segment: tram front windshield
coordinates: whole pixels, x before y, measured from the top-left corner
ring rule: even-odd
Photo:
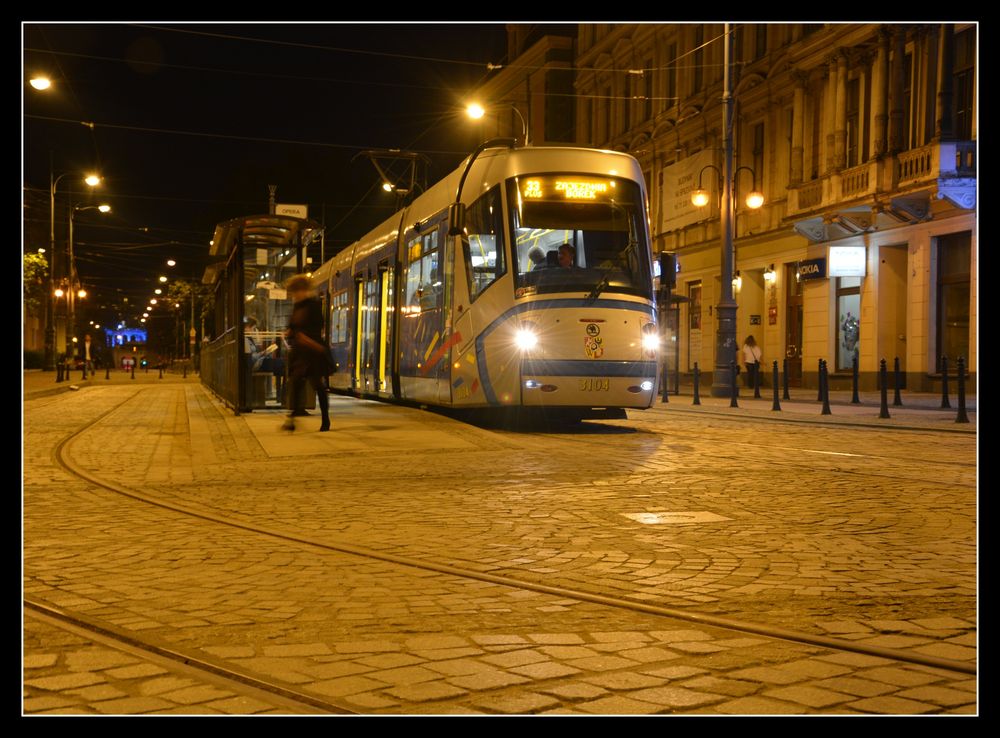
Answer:
[[[620,178],[577,175],[547,175],[515,177],[507,182],[517,275],[516,293],[519,297],[537,293],[584,292],[594,297],[604,293],[623,293],[650,297],[652,286],[641,189],[636,182]]]

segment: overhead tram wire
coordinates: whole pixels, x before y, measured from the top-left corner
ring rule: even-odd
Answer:
[[[58,59],[52,59],[59,71],[60,76],[65,82],[66,88],[76,108],[83,117],[87,115],[75,92],[69,78]],[[100,150],[97,141],[96,135],[92,127],[90,127],[90,137],[94,155],[94,163],[100,172],[101,166],[101,161]],[[40,27],[38,31],[44,42],[51,49],[51,44],[48,37]]]
[[[310,49],[315,50],[403,59],[407,60],[480,67],[486,66],[487,72],[505,68],[536,70],[545,68],[541,65],[523,65],[513,64],[497,65],[487,62],[472,62],[461,60],[355,49],[259,38],[167,27],[141,24],[129,24],[141,28],[233,40]],[[634,72],[636,68],[582,67],[566,67],[574,71],[617,72]],[[674,59],[672,63],[706,47],[724,37],[726,33],[722,33],[685,52]],[[646,71],[654,71],[667,69],[654,67]],[[699,65],[702,66],[722,66],[719,64]]]
[[[34,53],[60,55],[86,59],[133,65],[141,65],[145,64],[152,67],[174,69],[199,72],[208,72],[275,79],[287,81],[318,82],[338,84],[347,84],[368,86],[383,86],[422,90],[440,90],[440,86],[411,84],[399,82],[385,82],[356,79],[341,79],[300,75],[289,75],[266,72],[250,71],[212,67],[172,64],[163,62],[151,63],[138,62],[120,57],[109,57],[65,51],[52,51],[25,47],[24,51]]]
[[[250,142],[284,144],[355,150],[372,149],[381,147],[355,144],[339,144],[327,142],[303,141],[262,137],[240,136],[229,134],[210,133],[172,129],[164,129],[108,123],[102,123],[28,114],[25,118],[78,125],[82,124],[96,128],[103,128],[163,134],[226,139]],[[426,150],[419,153],[439,155],[466,155],[468,152],[433,150]]]
[[[321,45],[241,36],[229,34],[211,33],[210,32],[143,24],[128,24],[138,28],[178,33],[224,39],[293,47],[324,51],[403,59],[410,61],[419,61],[479,67],[485,66],[485,62],[471,62],[463,60],[430,57],[414,55],[325,46]]]

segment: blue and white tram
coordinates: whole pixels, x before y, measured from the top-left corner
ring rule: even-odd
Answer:
[[[495,148],[484,148],[423,195],[322,266],[312,277],[327,309],[327,334],[335,367],[330,388],[360,395],[458,408],[537,407],[573,417],[623,417],[625,408],[648,408],[656,398],[658,339],[644,181],[637,161],[623,153],[577,148]]]

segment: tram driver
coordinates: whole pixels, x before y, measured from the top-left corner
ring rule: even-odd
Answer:
[[[575,248],[567,242],[561,245],[558,250],[558,263],[561,268],[571,268],[575,266]]]

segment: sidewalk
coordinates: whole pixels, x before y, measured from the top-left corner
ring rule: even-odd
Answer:
[[[894,393],[890,391],[887,396],[888,419],[881,417],[881,392],[859,392],[859,404],[852,403],[852,393],[848,391],[830,391],[829,396],[830,415],[823,415],[823,403],[817,401],[817,389],[789,389],[790,399],[783,399],[779,388],[779,409],[774,409],[773,388],[761,389],[761,399],[754,399],[752,390],[741,387],[736,408],[731,407],[731,399],[727,397],[713,397],[706,391],[700,392],[699,405],[693,405],[693,388],[681,386],[679,395],[670,394],[665,404],[660,396],[652,410],[689,412],[752,417],[764,419],[842,425],[941,430],[976,434],[977,430],[977,399],[975,395],[966,395],[965,406],[968,423],[959,423],[958,398],[953,390],[949,396],[950,408],[941,408],[942,396],[935,394],[900,391],[901,406],[893,405]]]
[[[174,370],[165,370],[161,380],[159,369],[151,368],[146,369],[136,369],[134,381],[130,373],[113,369],[107,372],[103,369],[84,380],[82,370],[70,371],[68,379],[64,377],[62,382],[56,382],[57,372],[34,369],[22,370],[22,399],[27,400],[78,390],[91,386],[101,386],[107,384],[162,382],[174,382],[178,381],[199,382],[201,378],[189,370],[185,379],[181,368]]]

